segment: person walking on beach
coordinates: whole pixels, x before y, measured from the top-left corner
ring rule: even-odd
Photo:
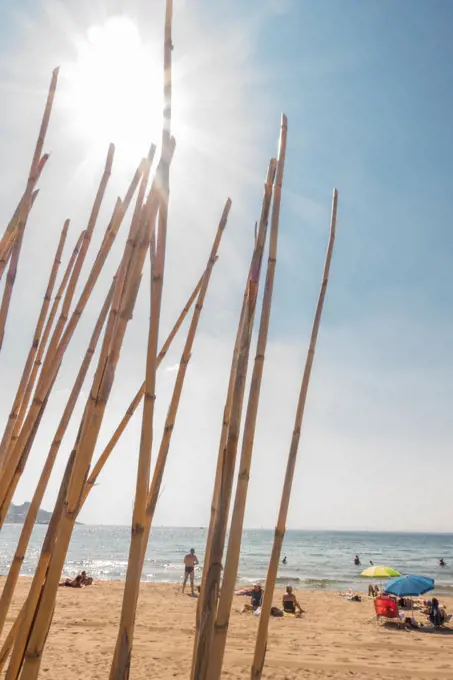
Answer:
[[[194,597],[194,569],[199,563],[197,556],[195,554],[195,550],[192,548],[189,553],[185,555],[184,560],[185,569],[184,572],[184,578],[183,582],[182,591],[184,594],[186,584],[189,577],[190,577],[191,593]]]

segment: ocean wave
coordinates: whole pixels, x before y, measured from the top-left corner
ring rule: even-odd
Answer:
[[[334,586],[338,586],[339,582],[338,580],[334,580],[325,578],[304,578],[303,581],[304,585],[311,587],[318,588],[323,588],[330,589]]]

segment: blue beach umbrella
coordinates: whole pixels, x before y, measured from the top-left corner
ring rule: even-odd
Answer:
[[[388,581],[385,587],[385,592],[401,597],[418,596],[426,592],[434,589],[434,580],[431,578],[423,576],[409,574],[405,576],[401,576]]]

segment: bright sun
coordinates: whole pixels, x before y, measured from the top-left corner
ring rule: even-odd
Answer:
[[[114,142],[120,155],[135,162],[146,153],[151,141],[159,142],[162,113],[162,77],[161,56],[152,52],[151,48],[143,43],[136,25],[126,17],[112,17],[102,26],[92,26],[78,46],[78,59],[69,68],[69,80],[71,117],[79,133],[87,139],[94,151],[99,150],[104,152],[108,142]]]

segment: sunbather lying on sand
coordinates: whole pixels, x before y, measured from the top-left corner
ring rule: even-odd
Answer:
[[[58,584],[61,586],[75,588],[79,588],[86,587],[92,585],[93,581],[93,577],[88,577],[85,571],[82,571],[82,573],[77,575],[73,580],[68,578]]]
[[[80,574],[75,577],[75,579],[69,579],[69,578],[59,584],[60,586],[76,588],[82,588],[83,586],[82,579],[82,575]]]
[[[340,593],[340,595],[349,601],[354,601],[361,602],[361,597],[360,595],[356,595],[352,589],[350,588],[347,593]]]

